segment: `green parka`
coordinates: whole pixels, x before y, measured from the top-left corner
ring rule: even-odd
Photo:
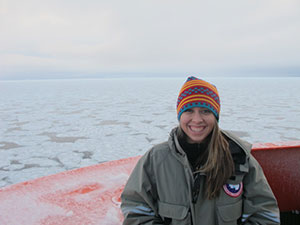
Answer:
[[[150,150],[141,158],[130,176],[121,196],[122,203],[121,208],[124,215],[124,225],[135,225],[142,224],[149,225],[160,224],[183,225],[212,225],[216,224],[221,225],[252,224],[280,224],[279,211],[276,200],[270,188],[259,164],[250,153],[251,149],[251,145],[241,140],[228,132],[222,131],[225,136],[233,142],[244,156],[245,159],[242,164],[236,161],[233,154],[236,169],[235,176],[231,177],[221,191],[219,197],[209,200],[204,197],[205,185],[205,174],[200,174],[200,191],[196,203],[192,203],[194,178],[191,168],[185,153],[179,144],[176,134],[176,127],[171,133],[168,142],[163,143],[155,146]],[[234,155],[238,151],[230,149]]]

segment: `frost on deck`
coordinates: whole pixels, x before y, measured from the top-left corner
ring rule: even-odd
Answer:
[[[0,225],[41,225],[45,224],[58,225],[63,224],[82,225],[86,224],[119,225],[122,220],[122,215],[120,209],[120,195],[128,177],[138,158],[131,158],[122,160],[107,162],[102,164],[60,173],[52,176],[44,177],[38,179],[9,186],[0,190]]]

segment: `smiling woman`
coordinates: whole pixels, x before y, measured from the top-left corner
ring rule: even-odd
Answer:
[[[260,166],[250,153],[252,146],[230,133],[220,129],[218,123],[220,111],[220,101],[218,92],[215,86],[207,82],[194,77],[189,77],[180,91],[177,103],[177,117],[180,125],[172,130],[168,141],[155,146],[140,159],[127,182],[121,197],[122,201],[121,208],[124,215],[124,225],[145,224],[177,224],[186,225],[217,224],[221,225],[246,224],[280,224],[279,211],[276,200]]]

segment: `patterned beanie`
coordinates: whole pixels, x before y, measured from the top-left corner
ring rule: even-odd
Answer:
[[[188,109],[195,107],[203,107],[208,109],[212,111],[218,121],[219,120],[220,106],[220,101],[218,92],[215,86],[205,81],[192,76],[187,79],[180,91],[177,102],[177,110],[178,120],[180,120],[182,113]]]

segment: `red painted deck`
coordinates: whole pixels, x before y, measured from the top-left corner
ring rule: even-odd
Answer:
[[[68,225],[92,225],[96,224],[103,225],[120,225],[123,218],[119,207],[120,203],[120,194],[128,177],[140,156],[136,157],[108,162],[97,165],[64,172],[30,181],[13,185],[0,189],[0,225],[44,225],[48,224],[55,225],[61,224]],[[253,147],[253,154],[261,164],[269,182],[278,200],[281,211],[300,210],[300,141],[295,142],[256,144]]]
[[[137,163],[138,157],[103,163],[98,165],[78,169],[64,172],[50,176],[43,177],[38,179],[9,186],[0,190],[0,224],[3,225],[91,225],[97,224],[102,225],[117,225],[121,224],[122,216],[119,205],[120,201],[119,196],[133,167]]]

